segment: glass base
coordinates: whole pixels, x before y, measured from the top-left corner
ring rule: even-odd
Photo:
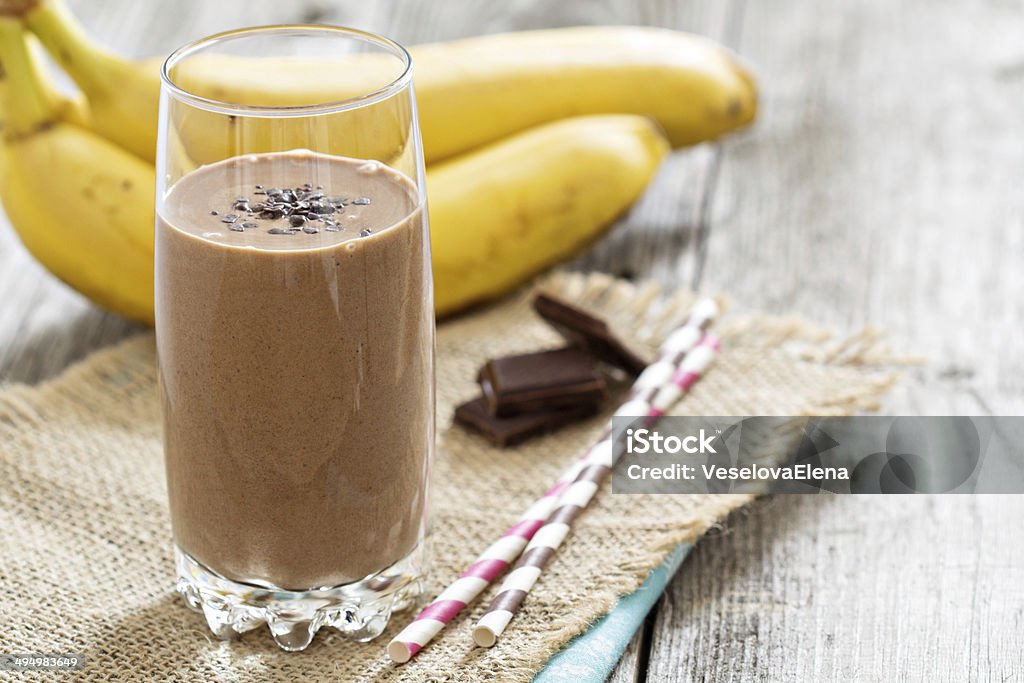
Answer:
[[[418,605],[423,594],[422,577],[425,543],[420,543],[409,555],[378,573],[357,582],[336,587],[295,592],[234,582],[212,571],[175,546],[177,590],[189,608],[203,614],[211,631],[220,638],[232,639],[266,622],[277,645],[286,651],[299,651],[306,648],[321,627],[330,627],[359,642],[365,642],[377,637],[384,631],[392,613]]]

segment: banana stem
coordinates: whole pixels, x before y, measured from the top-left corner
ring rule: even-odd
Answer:
[[[0,77],[5,80],[3,91],[4,100],[3,104],[6,120],[6,134],[20,135],[29,133],[42,127],[53,120],[53,110],[40,81],[36,65],[29,52],[24,26],[21,21],[0,15]]]
[[[99,93],[108,94],[117,87],[110,75],[118,72],[113,67],[122,63],[122,59],[104,48],[91,38],[66,5],[63,0],[41,0],[24,15],[25,23],[33,31],[50,54],[72,78],[88,97]]]
[[[36,4],[39,0],[0,0],[0,15],[21,18],[25,13],[29,9]]]

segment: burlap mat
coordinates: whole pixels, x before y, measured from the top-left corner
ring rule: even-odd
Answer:
[[[529,681],[550,656],[610,608],[619,596],[637,588],[650,570],[680,541],[692,541],[748,498],[741,496],[651,496],[598,494],[498,645],[491,649],[473,649],[470,632],[490,593],[411,663],[397,668],[385,657],[385,644],[410,615],[398,615],[385,635],[369,645],[353,644],[325,629],[304,654],[280,653],[264,628],[247,634],[239,643],[221,643],[210,636],[200,616],[187,610],[173,595],[171,542],[164,487],[152,336],[144,335],[96,353],[43,387],[13,387],[0,395],[0,591],[0,652],[85,653],[87,669],[70,675],[76,680],[387,681]],[[524,297],[440,326],[438,338],[439,423],[441,438],[433,498],[434,567],[428,585],[434,595],[527,506],[600,429],[605,416],[511,450],[498,450],[449,423],[453,405],[475,394],[474,372],[486,357],[558,345],[560,339],[531,313]],[[715,327],[725,341],[719,362],[676,410],[707,415],[848,413],[872,408],[893,377],[879,368],[890,361],[870,331],[839,341],[799,321],[734,312]],[[604,276],[560,274],[547,280],[545,287],[601,311],[641,344],[652,345],[685,316],[690,293],[661,298],[654,287],[639,287]],[[17,674],[25,680],[51,680],[55,673]]]

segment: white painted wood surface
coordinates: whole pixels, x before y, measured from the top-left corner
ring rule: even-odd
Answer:
[[[1024,195],[1017,188],[1024,173],[1024,9],[1017,2],[839,0],[835,3],[646,0],[470,2],[466,0],[378,0],[232,1],[70,0],[94,35],[130,55],[163,54],[184,41],[241,24],[311,21],[356,25],[410,43],[504,30],[587,23],[655,24],[707,33],[735,47],[756,67],[763,93],[762,118],[754,129],[727,141],[674,154],[646,197],[612,234],[572,266],[727,292],[742,306],[803,315],[847,330],[867,324],[885,325],[895,347],[931,357],[891,399],[888,410],[910,414],[1020,414],[1024,408]],[[611,678],[615,682],[668,681],[1024,680],[1024,499],[1012,496],[885,498],[777,497],[740,512],[694,550]],[[33,263],[6,225],[0,227],[0,382],[36,382],[51,376],[85,354],[136,331],[136,327],[96,310]]]

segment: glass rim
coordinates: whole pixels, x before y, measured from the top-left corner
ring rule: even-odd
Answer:
[[[367,106],[383,100],[404,89],[411,82],[412,60],[408,50],[393,40],[373,33],[349,27],[318,24],[274,24],[233,29],[213,34],[185,44],[173,51],[163,62],[160,71],[162,88],[177,98],[208,110],[231,115],[264,116],[299,116],[314,113],[335,113]],[[302,105],[251,105],[228,102],[199,95],[177,84],[169,74],[170,69],[189,57],[226,40],[243,36],[291,32],[330,33],[360,40],[385,49],[402,61],[402,72],[389,82],[376,89],[357,96]]]

